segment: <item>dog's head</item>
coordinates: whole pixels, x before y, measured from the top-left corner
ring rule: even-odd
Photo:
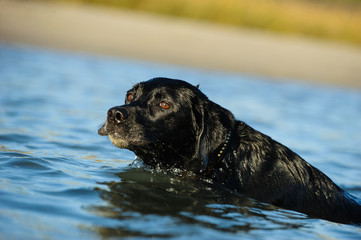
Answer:
[[[195,171],[199,171],[207,165],[217,148],[221,144],[229,129],[233,128],[234,122],[232,114],[211,101],[195,86],[180,80],[161,78],[157,78],[137,84],[126,93],[125,105],[114,107],[108,110],[106,123],[97,131],[101,135],[107,135],[115,146],[131,150],[147,164],[153,166],[157,165],[168,169],[173,167]]]

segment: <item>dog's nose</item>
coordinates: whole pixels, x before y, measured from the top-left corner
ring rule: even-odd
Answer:
[[[119,123],[123,121],[128,117],[128,113],[127,112],[124,108],[118,107],[114,107],[110,109],[109,109],[107,114],[108,116],[108,121]]]

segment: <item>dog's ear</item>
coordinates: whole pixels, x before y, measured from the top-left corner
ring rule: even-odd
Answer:
[[[197,139],[197,148],[198,158],[200,158],[202,162],[204,167],[208,166],[210,159],[212,153],[218,144],[217,133],[219,131],[218,127],[219,123],[217,117],[218,112],[215,108],[216,105],[208,101],[201,104],[198,104],[195,108],[195,113],[194,115],[196,119]]]
[[[208,157],[206,144],[205,137],[206,119],[208,119],[208,114],[205,110],[205,108],[204,103],[199,103],[194,105],[194,118],[195,118],[193,122],[196,135],[196,149],[195,153],[196,157],[202,160],[204,168],[205,167],[207,167],[208,163]]]
[[[195,88],[199,89],[199,85],[200,86],[198,83],[195,87]]]
[[[196,151],[197,157],[201,159],[204,167],[207,167],[210,163],[212,157],[216,151],[217,148],[221,145],[229,131],[232,129],[235,124],[235,120],[232,114],[227,110],[212,102],[208,100],[202,103],[198,104],[194,107],[194,112],[195,124],[194,128],[196,131]]]

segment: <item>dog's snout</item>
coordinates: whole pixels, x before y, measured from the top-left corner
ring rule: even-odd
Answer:
[[[119,123],[123,121],[128,117],[128,112],[123,108],[119,107],[115,107],[110,109],[109,109],[107,114],[108,116],[108,121]]]

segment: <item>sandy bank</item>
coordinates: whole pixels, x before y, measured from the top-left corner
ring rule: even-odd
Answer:
[[[361,48],[345,46],[309,40],[275,35],[191,21],[156,16],[132,12],[78,5],[42,3],[30,1],[18,1],[0,0],[0,42],[27,44],[76,51],[80,51],[169,63],[208,69],[231,71],[279,78],[294,79],[316,83],[337,85],[357,88],[361,89]]]

